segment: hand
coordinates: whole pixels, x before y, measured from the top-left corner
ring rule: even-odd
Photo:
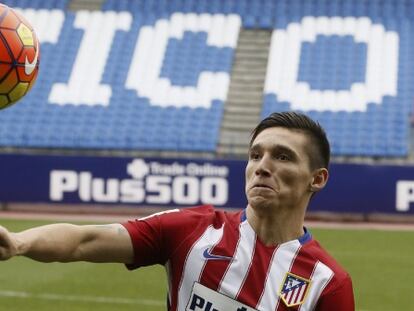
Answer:
[[[16,241],[12,234],[5,228],[1,226],[0,227],[0,261],[3,260],[7,260],[16,255],[17,251]]]

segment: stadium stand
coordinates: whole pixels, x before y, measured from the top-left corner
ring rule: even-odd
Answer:
[[[249,131],[258,120],[273,111],[300,110],[318,120],[326,128],[335,156],[406,157],[410,150],[410,124],[414,94],[413,39],[414,1],[363,1],[213,0],[207,1],[185,0],[104,0],[100,10],[95,10],[102,2],[94,0],[89,9],[73,12],[78,8],[89,8],[80,1],[17,1],[3,1],[10,6],[22,8],[38,33],[41,41],[41,66],[38,80],[30,95],[20,103],[0,113],[0,146],[19,148],[53,148],[74,149],[179,151],[204,152],[219,156],[239,156],[245,153]]]

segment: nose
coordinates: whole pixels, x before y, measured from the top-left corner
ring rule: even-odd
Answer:
[[[267,156],[263,156],[259,163],[258,164],[255,170],[255,175],[260,176],[267,177],[271,176],[271,172],[272,170],[271,166],[271,162],[269,158]]]

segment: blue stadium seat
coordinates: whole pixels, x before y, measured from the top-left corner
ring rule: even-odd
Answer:
[[[374,24],[383,24],[386,31],[391,32],[397,32],[399,41],[398,70],[399,76],[396,96],[383,95],[380,103],[368,102],[365,110],[358,113],[327,111],[323,112],[320,120],[326,127],[329,135],[333,140],[333,154],[346,154],[390,156],[399,156],[407,154],[408,124],[407,116],[411,113],[414,94],[413,80],[410,67],[412,60],[413,42],[410,38],[410,32],[413,24],[409,17],[413,14],[407,7],[412,7],[413,3],[400,1],[395,2],[363,1],[356,2],[350,1],[320,1],[316,0],[300,4],[296,2],[287,4],[288,18],[286,22],[275,19],[275,29],[286,29],[288,23],[298,22],[295,14],[300,9],[308,16],[353,16],[357,17],[369,16]],[[346,90],[350,88],[351,83],[364,83],[366,76],[368,47],[363,43],[357,43],[351,35],[345,42],[340,35],[317,35],[317,44],[302,41],[301,55],[297,80],[309,83],[311,89]],[[279,101],[277,93],[268,92],[263,98],[263,117],[272,111],[279,111],[283,109],[290,109],[290,102]],[[390,139],[400,141],[385,148],[380,139],[374,139],[376,135],[384,137],[384,127],[390,134]],[[356,139],[349,139],[348,129],[359,135]],[[318,47],[318,52],[312,53],[309,49],[312,45]],[[304,112],[314,117],[318,114],[304,109]],[[355,57],[359,54],[365,57]],[[330,123],[329,119],[335,120]],[[393,112],[399,111],[399,114]]]
[[[101,148],[214,151],[217,145],[224,108],[224,100],[212,98],[210,107],[197,108],[187,107],[179,101],[186,87],[195,87],[202,71],[230,73],[233,65],[235,47],[222,47],[222,43],[215,45],[207,44],[207,31],[184,31],[181,38],[178,29],[191,20],[187,20],[173,30],[171,19],[178,13],[190,13],[205,14],[211,18],[228,14],[236,14],[240,16],[243,27],[285,30],[290,23],[302,23],[304,17],[339,17],[356,21],[361,17],[370,17],[372,24],[382,24],[387,32],[394,32],[398,39],[398,82],[396,94],[385,94],[379,102],[368,102],[364,111],[331,110],[319,111],[314,108],[302,111],[316,118],[325,126],[332,141],[334,154],[345,154],[395,156],[407,155],[408,150],[409,122],[414,94],[413,52],[414,42],[411,35],[414,24],[414,1],[386,1],[264,0],[259,1],[237,0],[214,0],[208,1],[186,0],[106,0],[103,5],[103,12],[129,12],[132,20],[128,30],[117,30],[114,35],[100,84],[109,85],[112,93],[109,104],[102,105],[74,104],[48,102],[53,83],[69,83],[84,33],[84,29],[75,27],[76,14],[67,10],[68,0],[20,0],[6,1],[7,5],[28,8],[56,8],[64,11],[64,21],[57,43],[42,42],[41,69],[37,83],[29,96],[16,106],[3,111],[0,116],[0,146],[7,146],[11,144],[18,147]],[[363,41],[357,41],[353,35],[330,34],[332,26],[320,30],[314,42],[302,39],[298,72],[298,81],[307,83],[312,90],[349,90],[354,83],[364,83],[366,78],[368,45]],[[166,97],[173,96],[176,103],[152,103],[147,91],[126,84],[129,78],[137,41],[142,29],[151,29],[161,19],[165,19],[167,27],[149,35],[150,39],[161,40],[165,34],[176,34],[164,42],[148,41],[148,45],[154,44],[167,45],[160,70],[160,78],[168,79],[175,90],[169,90]],[[296,109],[290,100],[279,99],[276,91],[269,91],[263,95],[262,117],[273,111],[292,110]],[[358,30],[370,32],[367,25]],[[384,131],[387,136],[384,144]]]

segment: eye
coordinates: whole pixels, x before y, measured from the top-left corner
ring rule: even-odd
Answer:
[[[290,159],[290,157],[288,155],[284,154],[280,154],[276,156],[277,159],[281,161],[289,161]]]
[[[260,154],[259,153],[255,151],[251,151],[249,155],[249,158],[252,160],[256,160],[260,158]]]

